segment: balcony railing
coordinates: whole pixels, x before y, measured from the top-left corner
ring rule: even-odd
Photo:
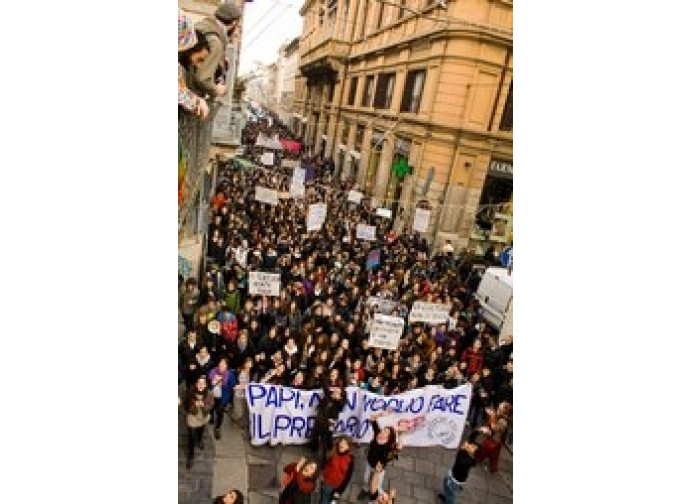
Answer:
[[[187,170],[184,182],[185,196],[178,212],[178,229],[182,228],[196,199],[198,193],[202,185],[203,171],[210,158],[213,120],[220,107],[216,104],[209,103],[210,112],[206,119],[202,120],[198,117],[183,111],[178,111],[178,131],[183,152],[187,160]]]

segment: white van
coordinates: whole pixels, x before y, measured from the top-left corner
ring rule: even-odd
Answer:
[[[486,269],[474,297],[480,302],[482,314],[487,323],[496,329],[501,332],[501,337],[512,335],[512,313],[513,279],[506,268],[491,267]]]

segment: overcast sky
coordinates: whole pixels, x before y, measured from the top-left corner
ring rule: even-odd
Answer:
[[[302,30],[302,19],[298,12],[304,0],[256,0],[245,4],[242,39],[242,46],[240,55],[239,76],[254,68],[256,60],[266,64],[277,61],[278,48],[285,42],[299,36]]]

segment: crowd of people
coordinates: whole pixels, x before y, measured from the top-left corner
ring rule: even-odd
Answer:
[[[206,263],[200,286],[195,278],[180,279],[180,308],[186,331],[179,348],[179,378],[191,392],[187,400],[191,434],[188,465],[192,465],[195,441],[206,422],[212,425],[217,439],[227,411],[240,428],[247,429],[246,385],[251,381],[324,391],[308,446],[322,455],[288,466],[281,503],[301,502],[301,496],[314,492],[316,476],[320,471],[324,503],[341,494],[349,482],[354,461],[340,454],[350,454],[350,440],[333,437],[332,427],[343,405],[345,386],[355,386],[377,394],[395,394],[432,384],[452,388],[470,382],[474,389],[468,419],[470,439],[458,453],[458,469],[450,471],[443,485],[446,502],[452,502],[467,475],[463,467],[488,457],[490,471],[497,471],[498,457],[511,416],[512,392],[512,341],[499,341],[496,331],[482,320],[478,302],[473,296],[482,275],[473,267],[478,259],[466,251],[456,255],[449,243],[434,255],[428,242],[419,233],[396,234],[391,221],[377,214],[366,198],[356,205],[346,198],[354,182],[334,180],[325,159],[301,158],[310,171],[303,200],[288,197],[292,169],[241,166],[232,162],[221,168],[211,206]],[[452,305],[448,322],[437,326],[421,323],[407,324],[398,348],[393,351],[370,347],[368,337],[373,316],[387,308],[390,314],[405,318],[413,303],[418,300]],[[393,497],[383,489],[385,466],[399,449],[394,429],[378,429],[376,419],[371,419],[375,434],[366,459],[364,497],[380,504]],[[279,272],[282,286],[278,297],[249,295],[249,271]],[[327,202],[328,214],[321,230],[307,232],[305,218],[309,203]],[[257,185],[278,190],[281,197],[276,206],[254,200],[254,189]],[[376,226],[376,241],[357,240],[354,229],[360,223]],[[258,131],[272,131],[262,122],[250,125],[245,138],[255,138]],[[370,251],[380,249],[380,262],[373,267],[366,265]]]

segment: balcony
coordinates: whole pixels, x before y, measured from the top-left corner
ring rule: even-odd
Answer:
[[[212,131],[215,117],[220,107],[218,104],[209,104],[210,109],[209,116],[205,120],[201,120],[196,116],[178,110],[178,132],[182,154],[186,159],[186,172],[183,183],[184,198],[178,208],[178,230],[182,229],[187,220],[202,185],[204,168],[209,163],[212,138]]]

